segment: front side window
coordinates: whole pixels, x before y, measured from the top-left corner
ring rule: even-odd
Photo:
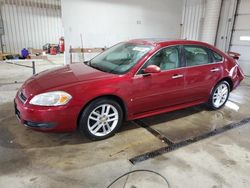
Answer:
[[[123,74],[127,72],[143,57],[150,51],[153,47],[149,45],[143,45],[131,43],[120,43],[109,49],[105,51],[91,60],[91,61],[87,62],[88,65],[99,70],[106,72],[117,74]]]
[[[201,47],[197,46],[184,46],[184,51],[186,59],[187,66],[193,66],[207,64],[211,63],[211,62],[208,51]]]
[[[162,71],[167,70],[175,69],[181,66],[180,63],[179,52],[179,48],[175,46],[176,47],[171,47],[165,48],[159,51],[148,60],[143,66],[138,73],[141,74],[143,73],[143,71],[147,66],[152,65],[156,65],[161,68]]]

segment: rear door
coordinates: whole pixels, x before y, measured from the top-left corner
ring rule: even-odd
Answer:
[[[197,45],[183,45],[183,51],[185,58],[186,62],[186,66],[185,89],[185,94],[188,100],[193,101],[204,99],[208,99],[211,90],[215,85],[221,78],[223,69],[223,59],[220,55],[205,47]]]

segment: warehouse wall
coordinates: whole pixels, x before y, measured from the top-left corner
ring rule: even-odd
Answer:
[[[200,40],[211,44],[214,45],[215,43],[216,36],[220,13],[221,4],[222,0],[185,0],[184,5],[183,13],[182,30],[182,38],[188,39],[191,40]]]
[[[171,0],[159,0],[155,1],[147,0],[74,0],[70,1],[66,0],[62,0],[62,9],[63,25],[65,34],[66,52],[68,52],[70,44],[73,47],[82,47],[80,36],[82,33],[83,39],[83,47],[99,47],[110,46],[120,41],[136,38],[150,38],[154,37],[176,38],[180,38],[180,26],[182,14],[183,1],[179,0],[175,1]],[[67,55],[67,62],[69,61],[68,54]]]
[[[203,0],[185,0],[183,10],[182,29],[182,33],[181,38],[185,39],[194,40],[201,40],[201,33],[204,21],[205,7],[205,1]]]
[[[217,37],[216,42],[216,47],[226,52],[229,50],[231,34],[232,34],[234,19],[235,12],[236,10],[237,0],[223,0],[222,5],[220,17],[220,21],[219,21]]]
[[[27,48],[29,47],[34,48],[41,49],[44,44],[49,43],[58,43],[59,39],[62,35],[61,9],[60,0],[1,0],[1,13],[3,21],[4,27],[4,33],[3,37],[4,49],[5,52],[20,53],[21,49],[25,47]]]
[[[209,43],[213,45],[215,44],[217,31],[218,27],[219,19],[220,15],[221,5],[222,0],[206,0],[205,3],[205,9],[204,22],[203,27],[201,33],[201,40],[205,42]]]

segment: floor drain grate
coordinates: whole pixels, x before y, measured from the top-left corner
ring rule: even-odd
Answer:
[[[139,126],[144,128],[150,132],[152,134],[158,138],[162,141],[169,145],[173,145],[174,143],[166,137],[163,135],[158,131],[152,128],[143,122],[144,121],[139,120],[135,120],[134,123],[135,123]]]
[[[246,118],[245,118],[238,122],[232,123],[231,123],[225,126],[214,130],[208,133],[203,134],[191,139],[185,140],[178,143],[174,143],[165,137],[162,139],[163,136],[157,131],[149,127],[148,126],[139,120],[136,120],[136,123],[141,126],[145,128],[151,132],[153,134],[159,138],[165,141],[164,139],[167,139],[167,142],[168,146],[149,152],[137,156],[133,158],[129,159],[130,162],[135,165],[135,164],[146,160],[152,158],[159,156],[159,155],[173,151],[177,149],[188,145],[207,138],[213,136],[227,131],[244,125],[250,122],[250,117]]]

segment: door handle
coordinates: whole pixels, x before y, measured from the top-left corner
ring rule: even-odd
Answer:
[[[172,76],[172,79],[176,79],[184,77],[184,75],[180,74],[176,74]]]
[[[217,72],[221,70],[218,68],[214,68],[209,71],[213,72]]]

